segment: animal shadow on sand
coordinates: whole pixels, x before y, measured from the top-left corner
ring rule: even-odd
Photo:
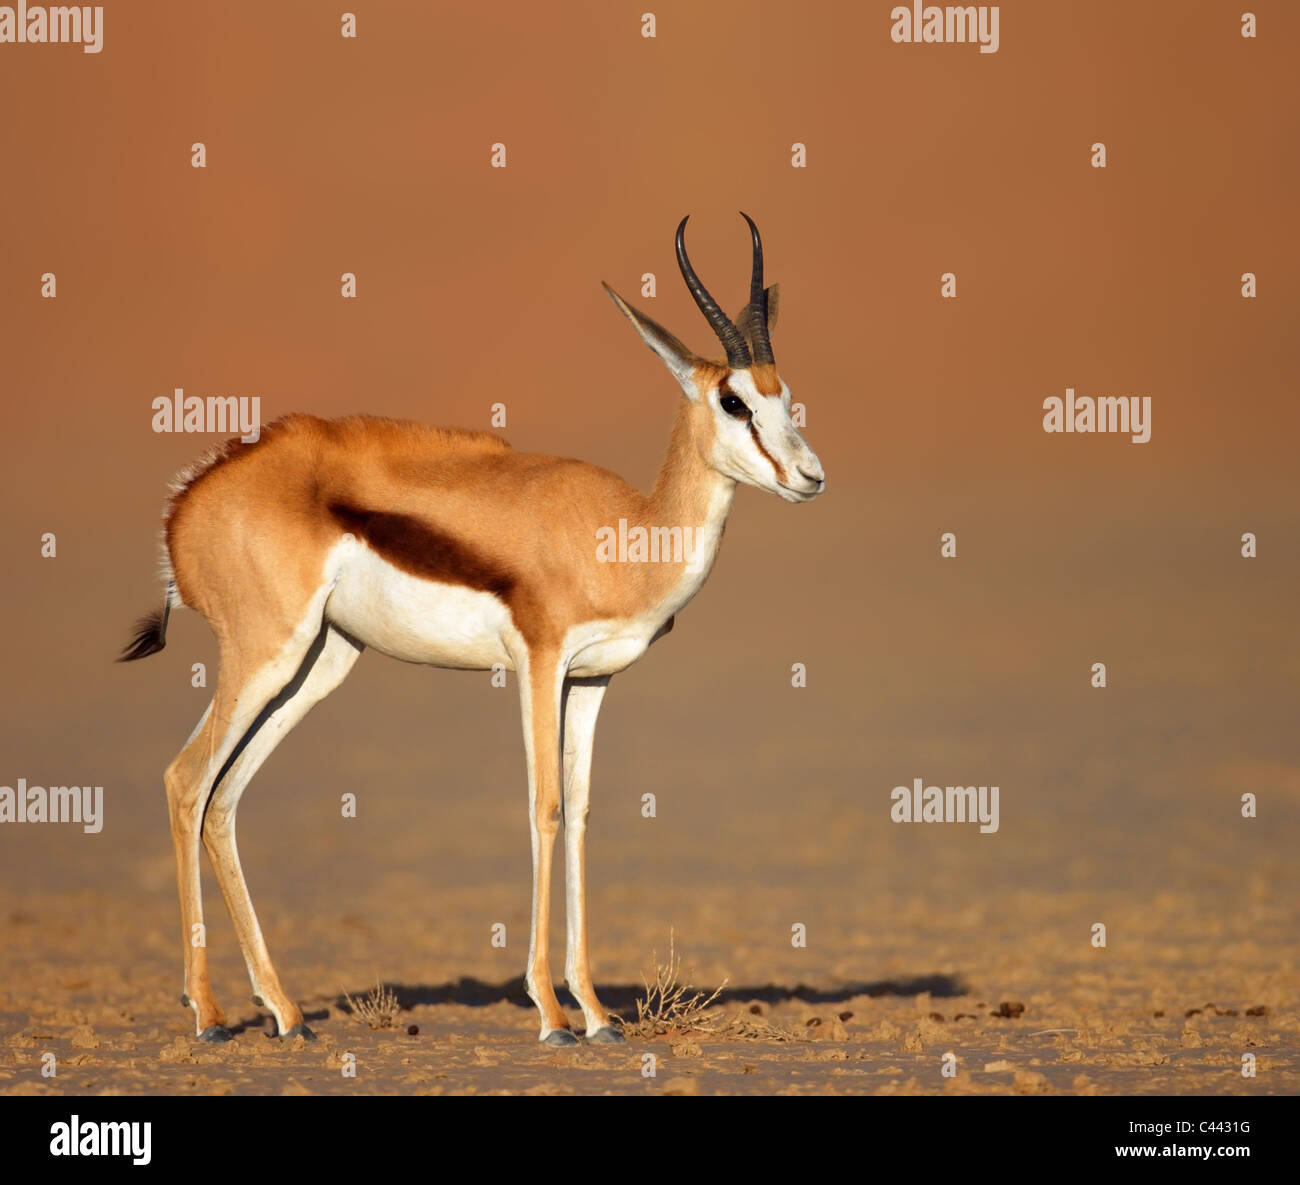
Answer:
[[[934,998],[951,998],[967,994],[967,986],[958,975],[930,974],[873,981],[850,982],[826,990],[801,984],[786,986],[774,984],[725,986],[718,994],[715,1003],[724,1004],[759,1002],[775,1004],[796,1000],[811,1004],[839,1004],[855,997],[910,997],[928,992]],[[435,985],[408,985],[392,983],[384,985],[395,997],[402,1012],[423,1005],[455,1004],[471,1006],[486,1006],[504,1002],[528,1009],[535,1007],[527,994],[523,978],[517,977],[497,984],[470,977]],[[636,1001],[645,997],[644,984],[597,984],[596,991],[603,1004],[614,1013],[636,1016]],[[352,1011],[341,994],[334,1003],[334,1007],[345,1013]],[[364,991],[349,993],[358,999],[367,995]]]

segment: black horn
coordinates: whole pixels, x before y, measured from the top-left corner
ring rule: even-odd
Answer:
[[[724,347],[729,365],[734,368],[747,368],[752,363],[749,347],[742,334],[716,303],[697,276],[688,258],[684,241],[684,231],[689,215],[682,219],[676,231],[676,255],[682,275],[697,305],[708,321]]]
[[[774,360],[769,334],[768,321],[767,294],[764,285],[763,251],[759,231],[753,220],[745,212],[739,211],[750,227],[752,237],[753,259],[750,292],[750,303],[752,310],[750,321],[750,339],[755,364],[772,364]]]

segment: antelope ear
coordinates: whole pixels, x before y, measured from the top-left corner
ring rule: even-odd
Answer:
[[[749,343],[752,351],[753,346],[752,325],[758,316],[754,304],[747,304],[736,317],[735,324]],[[767,312],[767,324],[769,336],[775,331],[779,301],[778,285],[774,284],[765,289],[765,300]]]
[[[767,318],[767,323],[769,335],[774,333],[778,318],[779,302],[779,285],[775,283],[766,288]]]
[[[604,288],[616,305],[630,321],[641,339],[665,364],[689,398],[698,400],[699,394],[693,379],[698,359],[681,341],[651,318],[624,301],[609,285],[602,282]]]

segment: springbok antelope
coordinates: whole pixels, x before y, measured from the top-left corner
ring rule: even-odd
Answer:
[[[719,308],[690,265],[684,242],[685,217],[676,230],[676,257],[687,287],[725,349],[726,363],[706,361],[605,285],[613,301],[680,384],[683,394],[665,461],[648,498],[606,470],[576,460],[520,453],[493,435],[365,416],[332,420],[292,414],[267,426],[256,443],[228,440],[176,479],[164,513],[166,592],[162,609],[142,620],[120,660],[136,660],[163,649],[169,611],[184,604],[203,614],[219,639],[220,671],[214,699],[164,777],[177,865],[185,960],[183,1004],[193,1009],[199,1039],[220,1043],[232,1037],[211,990],[201,929],[200,839],[206,849],[234,924],[258,1005],[271,1009],[281,1035],[312,1037],[300,1009],[282,989],[258,923],[236,849],[235,816],[244,787],[280,740],[345,677],[366,645],[398,659],[446,668],[488,670],[498,663],[518,674],[528,777],[533,871],[532,919],[525,984],[541,1016],[540,1041],[552,1046],[578,1043],[554,991],[548,951],[552,851],[563,809],[566,877],[566,983],[585,1016],[587,1042],[614,1043],[623,1039],[595,994],[588,956],[585,907],[585,836],[596,716],[611,676],[637,661],[696,593],[711,570],[738,481],[775,493],[790,502],[809,502],[824,490],[823,468],[791,422],[789,389],[775,368],[769,335],[776,318],[777,286],[764,288],[760,232],[744,214],[752,234],[750,300],[734,323]],[[600,562],[597,539],[620,522],[652,531],[690,528],[695,548],[664,563]]]

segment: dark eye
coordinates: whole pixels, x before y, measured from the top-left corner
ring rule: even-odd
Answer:
[[[751,419],[751,413],[746,404],[738,397],[730,393],[721,396],[719,404],[726,413],[736,418]]]

